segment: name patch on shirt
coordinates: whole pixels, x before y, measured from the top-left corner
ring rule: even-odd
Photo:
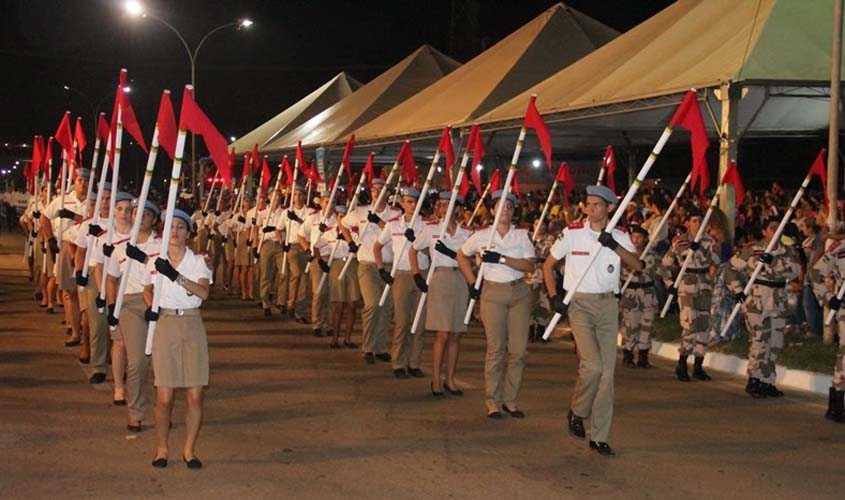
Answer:
[[[572,251],[571,254],[573,255],[582,256],[586,256],[590,255],[590,252],[588,251]]]

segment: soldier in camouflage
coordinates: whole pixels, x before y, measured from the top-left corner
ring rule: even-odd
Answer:
[[[658,258],[652,251],[643,257],[642,253],[648,241],[648,232],[640,226],[631,226],[631,239],[643,264],[643,271],[634,274],[629,285],[624,292],[619,303],[622,318],[621,325],[621,331],[623,339],[623,366],[634,368],[638,367],[651,368],[648,357],[651,346],[651,339],[655,317],[658,305],[654,287],[655,280],[659,279]],[[632,272],[625,267],[623,283]],[[634,352],[636,348],[639,358],[634,362]]]
[[[703,369],[703,361],[707,351],[709,342],[710,312],[716,267],[720,262],[719,253],[716,243],[710,236],[705,234],[697,244],[693,240],[701,225],[703,217],[702,212],[696,207],[690,207],[687,211],[684,224],[687,231],[676,236],[662,261],[664,267],[662,274],[670,293],[678,297],[680,309],[680,322],[682,329],[682,341],[679,351],[678,364],[675,373],[679,381],[687,382],[691,380],[688,372],[687,361],[689,355],[694,354],[694,366],[692,377],[704,381],[712,379]],[[688,252],[694,252],[677,291],[672,289],[672,279],[679,272]]]
[[[742,305],[750,338],[747,373],[749,378],[745,391],[754,398],[780,397],[784,394],[774,385],[776,380],[776,361],[784,342],[785,315],[787,303],[786,283],[800,275],[800,263],[793,248],[778,241],[771,253],[766,253],[766,248],[774,236],[780,221],[770,217],[765,220],[762,231],[762,239],[748,244],[731,258],[727,282]],[[759,262],[764,264],[755,282],[750,295],[746,297],[743,290]]]
[[[834,241],[823,255],[809,271],[809,277],[815,297],[820,303],[825,304],[824,313],[826,319],[829,310],[836,310],[836,320],[832,326],[840,332],[839,338],[839,345],[834,366],[832,385],[829,389],[829,401],[825,417],[836,422],[845,423],[845,336],[841,332],[845,332],[845,311],[841,307],[841,301],[835,296],[845,277],[845,241]]]

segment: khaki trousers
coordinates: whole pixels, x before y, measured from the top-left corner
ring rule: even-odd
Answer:
[[[485,361],[485,403],[488,411],[500,411],[503,404],[511,408],[517,408],[516,401],[521,385],[527,347],[530,318],[533,307],[533,295],[530,288],[524,280],[519,279],[506,283],[484,281],[480,302],[480,315],[485,331],[487,346]]]
[[[372,262],[358,262],[358,279],[363,301],[362,316],[362,352],[379,354],[388,352],[388,336],[390,332],[391,318],[393,311],[393,299],[392,294],[388,294],[384,306],[379,307],[378,303],[385,284],[379,275],[376,265]],[[392,263],[384,263],[385,269],[390,272]]]
[[[146,306],[142,293],[125,295],[119,319],[119,329],[124,341],[127,357],[125,393],[129,418],[135,421],[143,420],[146,408],[146,384],[150,366],[150,358],[144,354],[147,338],[148,324],[144,317]]]
[[[87,311],[89,323],[90,347],[90,365],[94,373],[107,373],[108,369],[107,365],[108,361],[109,329],[107,321],[107,310],[105,307],[102,313],[98,312],[96,301],[98,294],[93,266],[89,266],[88,281],[86,286],[88,305]]]
[[[576,293],[568,312],[572,332],[577,345],[579,357],[578,376],[572,397],[571,410],[578,416],[591,419],[590,440],[606,443],[612,419],[614,391],[613,379],[616,362],[616,345],[618,330],[618,302],[612,293],[596,294],[588,294]]]
[[[394,283],[391,288],[394,308],[393,321],[394,319],[392,350],[392,369],[420,368],[420,359],[424,344],[424,325],[420,324],[415,335],[410,332],[414,315],[420,296],[420,290],[416,287],[411,271],[398,271],[394,279]],[[380,298],[383,289],[383,285],[378,294]]]
[[[290,274],[290,260],[288,257],[284,274],[282,273],[283,265],[286,259],[286,254],[281,249],[281,245],[279,245],[279,252],[275,255],[276,278],[276,295],[275,302],[279,307],[286,306],[288,299],[288,290]]]
[[[278,242],[274,241],[266,241],[261,244],[259,252],[259,261],[260,291],[259,295],[263,308],[268,308],[272,305],[270,302],[270,295],[275,286],[276,270],[276,258],[280,253],[280,246]]]
[[[306,257],[300,246],[297,244],[292,246],[291,250],[288,254],[288,261],[289,271],[287,300],[286,304],[289,311],[293,311],[302,317],[306,317],[308,306],[308,287],[309,281],[304,273],[307,262]]]
[[[313,329],[320,329],[324,334],[330,330],[330,316],[329,293],[329,287],[333,285],[328,278],[319,294],[317,292],[323,273],[315,258],[309,270],[311,285],[312,300],[311,301],[311,320]]]

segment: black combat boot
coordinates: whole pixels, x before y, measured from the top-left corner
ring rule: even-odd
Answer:
[[[704,370],[702,365],[704,357],[700,357],[696,356],[694,359],[694,365],[693,370],[692,377],[704,381],[708,381],[712,379]]]
[[[759,399],[767,397],[766,393],[762,390],[762,385],[759,379],[751,377],[748,381],[745,390],[752,398]]]
[[[634,351],[623,349],[623,358],[622,363],[624,367],[631,368],[636,368],[637,366],[634,361],[633,352]]]
[[[690,382],[691,380],[688,373],[687,361],[688,355],[681,354],[679,357],[678,364],[675,371],[676,376],[679,381],[686,382]]]
[[[649,354],[649,349],[639,350],[638,357],[637,366],[641,368],[651,368],[652,366],[650,363],[648,358]]]
[[[826,418],[835,422],[845,423],[845,401],[843,401],[843,395],[845,395],[845,391],[838,391],[833,387],[829,387],[829,399],[828,408],[825,415]]]
[[[784,396],[784,393],[777,388],[774,384],[761,383],[762,391],[768,397],[778,398]]]

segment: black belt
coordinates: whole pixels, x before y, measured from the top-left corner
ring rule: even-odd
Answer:
[[[628,289],[642,289],[651,288],[654,286],[654,282],[638,283],[631,282],[628,286]]]
[[[687,271],[686,272],[693,274],[704,274],[709,272],[709,268],[689,268],[685,270]]]
[[[786,284],[784,281],[769,281],[760,279],[754,280],[754,285],[759,285],[774,289],[785,288]]]

